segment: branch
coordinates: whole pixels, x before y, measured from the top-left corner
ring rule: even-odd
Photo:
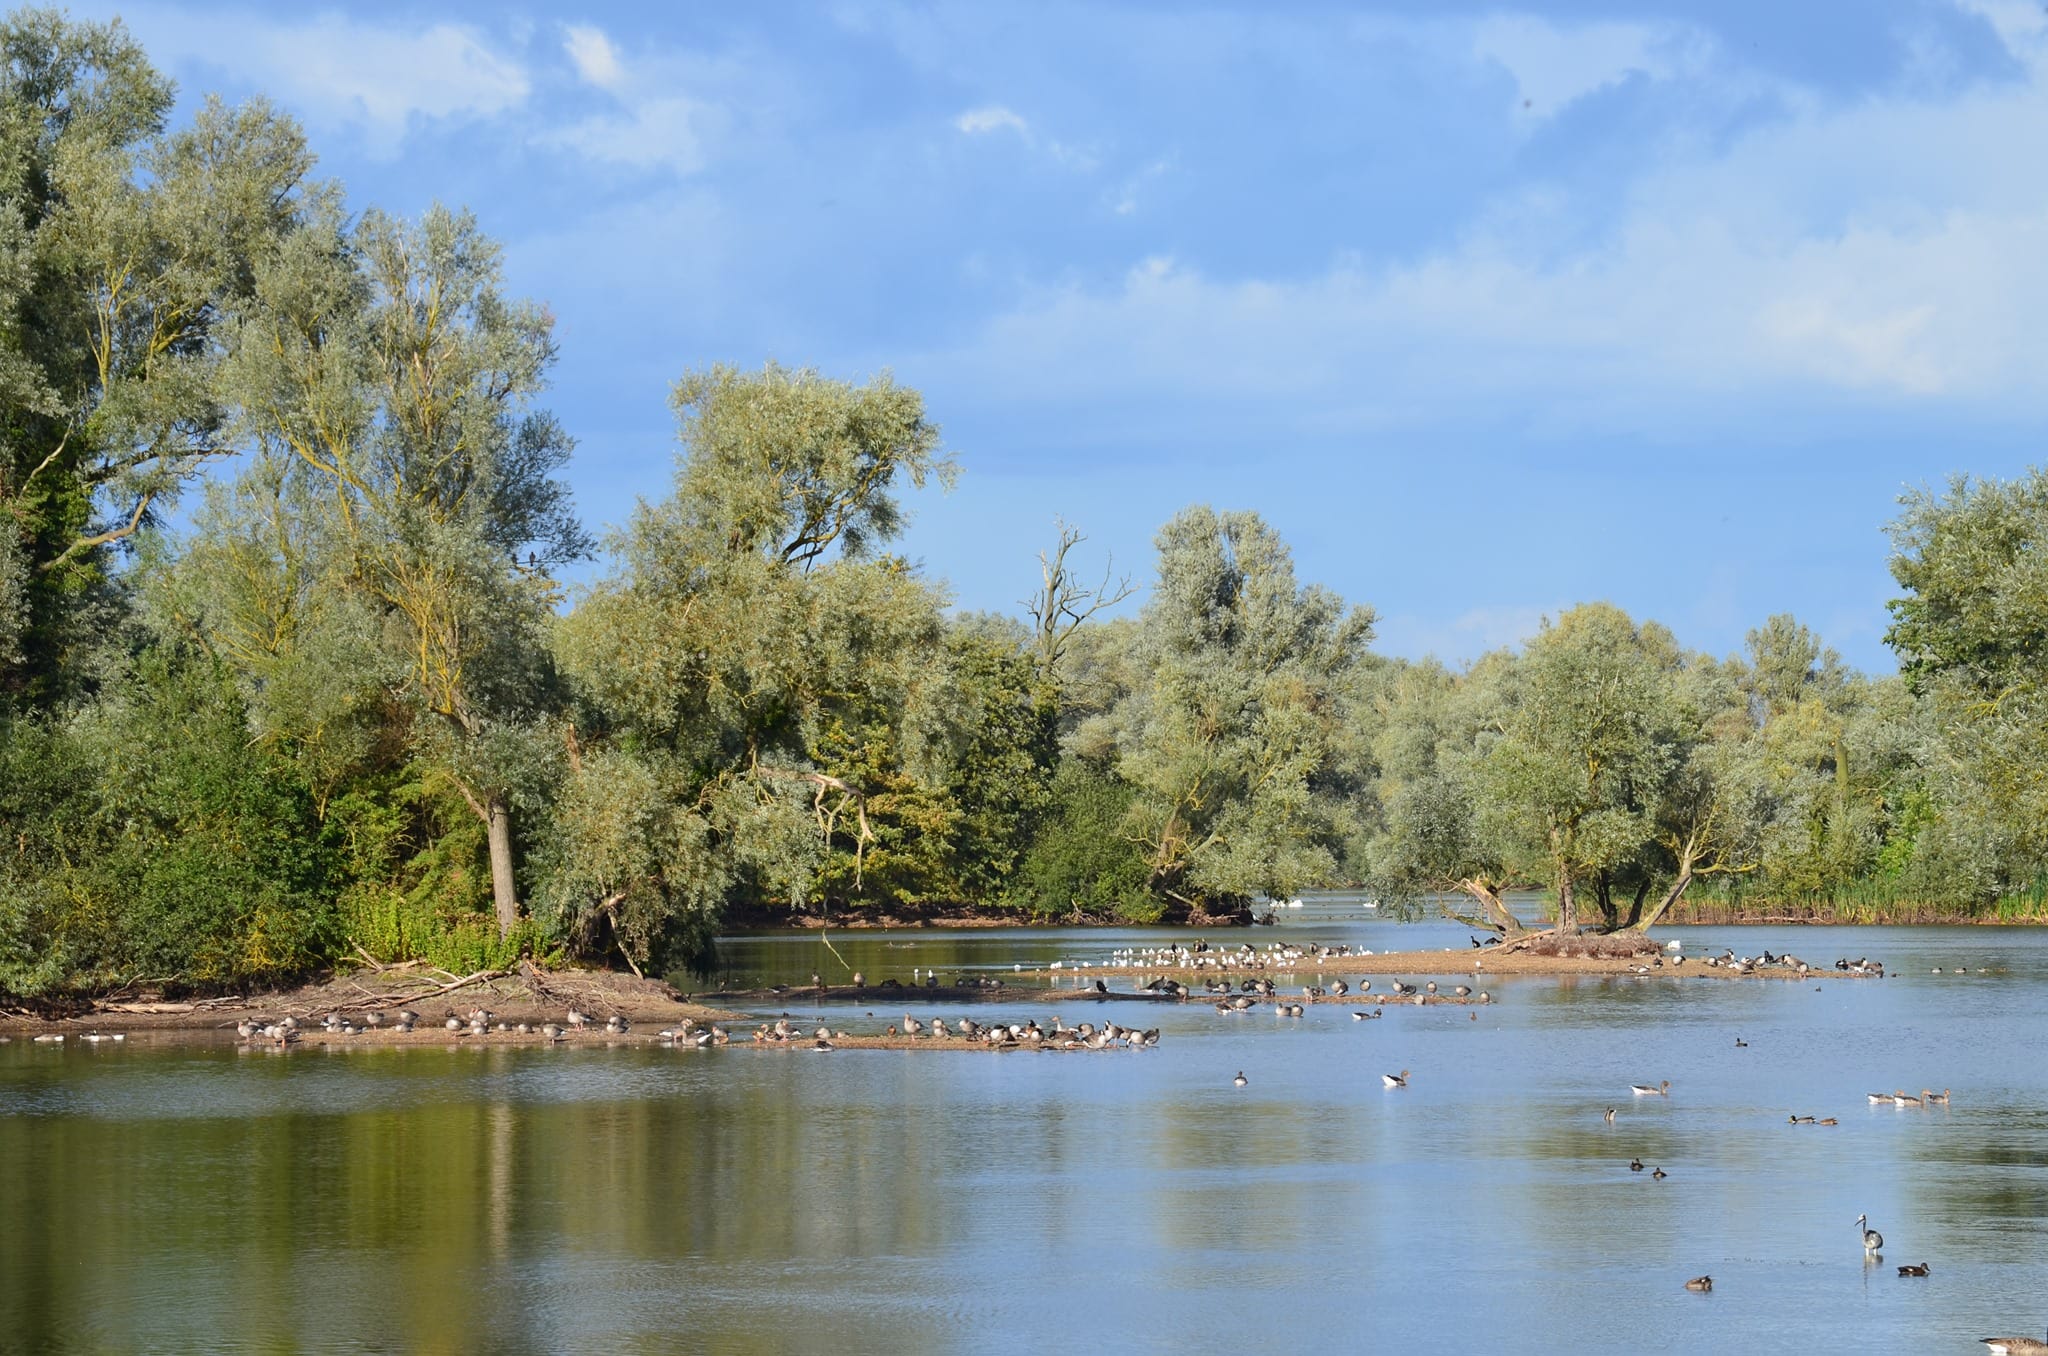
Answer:
[[[155,497],[155,491],[148,491],[141,496],[133,514],[125,527],[118,527],[74,541],[65,551],[39,567],[39,572],[50,574],[78,554],[131,536],[138,530],[150,504]]]

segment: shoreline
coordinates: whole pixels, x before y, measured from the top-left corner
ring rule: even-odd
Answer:
[[[657,1028],[682,1022],[742,1024],[795,1007],[821,1004],[877,1011],[900,1005],[1103,1002],[1204,1003],[1219,997],[1195,984],[1184,998],[1161,992],[1096,992],[1092,982],[1179,977],[1236,983],[1255,977],[1439,976],[1469,981],[1475,990],[1489,978],[1574,977],[1693,980],[1837,980],[1881,977],[1816,966],[1806,972],[1777,967],[1741,972],[1683,957],[1684,964],[1668,964],[1663,957],[1566,956],[1438,950],[1240,960],[1217,953],[1188,953],[1176,963],[1092,965],[1084,969],[1042,968],[1012,972],[996,987],[826,986],[823,990],[791,987],[681,994],[664,984],[609,972],[576,971],[498,976],[422,994],[418,986],[360,974],[276,994],[168,1002],[110,1002],[73,1013],[42,1016],[12,1012],[0,1015],[0,1034],[229,1032],[249,1016],[315,1018],[330,1012],[351,1016],[409,1006],[420,1012],[423,1028],[404,1034],[371,1028],[343,1038],[313,1027],[300,1034],[301,1044],[545,1044],[540,1032],[453,1036],[440,1024],[482,1005],[507,1023],[560,1021],[572,1006],[600,1020],[616,1014],[641,1030],[622,1035],[600,1032],[571,1037],[569,1043],[653,1043]],[[1361,993],[1311,995],[1276,991],[1272,999],[1306,1003],[1348,1003],[1358,1007],[1412,1004],[1482,1005],[1477,995]],[[733,1044],[752,1043],[737,1032]],[[883,1037],[849,1037],[861,1043]]]

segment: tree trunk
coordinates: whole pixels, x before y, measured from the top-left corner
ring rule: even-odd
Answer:
[[[1576,905],[1571,876],[1568,870],[1560,867],[1557,874],[1558,888],[1557,928],[1560,933],[1569,933],[1577,928]]]
[[[1611,932],[1619,927],[1619,919],[1613,901],[1612,883],[1610,875],[1606,870],[1602,870],[1595,876],[1596,902],[1601,914],[1603,930]]]
[[[1506,906],[1498,892],[1476,878],[1468,878],[1457,882],[1458,889],[1478,902],[1488,920],[1486,924],[1502,934],[1524,931],[1524,925]],[[1445,907],[1443,911],[1447,917],[1470,926],[1480,926],[1475,921],[1455,913]]]
[[[1632,929],[1646,932],[1659,921],[1680,899],[1695,875],[1689,864],[1679,872],[1671,887],[1659,902],[1637,922],[1631,925]]]
[[[487,802],[486,815],[491,871],[496,914],[502,937],[508,936],[518,924],[520,915],[515,883],[510,814],[509,808],[501,798],[493,797]]]
[[[1621,930],[1634,929],[1640,926],[1644,907],[1651,885],[1650,879],[1645,877],[1638,885],[1633,897],[1627,920]]]

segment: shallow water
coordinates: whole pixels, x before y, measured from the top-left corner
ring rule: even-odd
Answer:
[[[1978,1351],[1974,1338],[2048,1325],[2048,933],[2016,929],[1674,929],[1689,951],[1791,949],[1811,960],[1881,956],[1897,979],[1820,982],[1524,978],[1493,981],[1494,1007],[1391,1008],[1373,1023],[1326,1004],[1297,1021],[1188,1004],[1102,1010],[1165,1028],[1157,1050],[1083,1055],[614,1048],[296,1049],[287,1055],[135,1035],[119,1047],[0,1045],[0,1350],[1013,1351],[1060,1345],[1147,1352],[1309,1341],[1342,1350],[1471,1345],[1506,1351],[1718,1350],[1876,1343],[1913,1351]],[[1176,933],[832,934],[833,946],[871,979],[1095,959]],[[1402,948],[1466,944],[1463,929],[1368,922],[1353,911],[1304,909],[1250,936]],[[726,954],[737,975],[802,984],[824,948],[800,938],[735,939]],[[1870,1107],[1867,1090],[1953,1086],[1952,1108]],[[1866,1265],[1853,1221],[1862,1212],[1887,1236],[1883,1265]],[[860,1031],[901,1013],[839,1004],[828,1020]],[[1838,1116],[1837,1128],[1786,1126],[1788,1112]],[[1666,1078],[1670,1098],[1633,1098],[1627,1085]],[[1925,1260],[1932,1277],[1900,1280],[1895,1264]],[[1405,1068],[1412,1086],[1389,1092],[1376,1075]],[[1100,1014],[1086,1000],[1061,1006],[1069,1021]],[[1704,1271],[1715,1292],[1687,1294],[1681,1282]],[[1671,1175],[1628,1172],[1632,1154]]]

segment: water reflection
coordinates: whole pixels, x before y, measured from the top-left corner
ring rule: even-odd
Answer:
[[[306,1049],[282,1056],[134,1039],[118,1050],[0,1045],[0,1348],[32,1350],[821,1351],[1014,1349],[1070,1340],[1121,1351],[1288,1340],[1400,1350],[1445,1343],[1524,1351],[1836,1344],[1844,1332],[1914,1350],[1967,1350],[1982,1332],[2027,1329],[2048,1276],[2048,1074],[2032,1048],[2048,1010],[2048,938],[2011,931],[1724,931],[1686,944],[1883,956],[1901,979],[1820,983],[1502,980],[1492,1009],[1398,1008],[1364,1024],[1332,1005],[1296,1021],[1221,1016],[1202,1003],[1145,1009],[1167,1032],[1158,1050],[1085,1056],[510,1048]],[[1384,924],[1291,921],[1278,932],[1385,947]],[[1869,1106],[1866,1091],[1953,1086],[1952,1107]],[[1125,942],[1099,934],[1032,933],[1043,954],[1089,955]],[[1852,1221],[1863,1212],[1887,1235],[1885,1264],[1866,1267]],[[1670,1098],[1633,1098],[1628,1084],[1666,1078]],[[1924,1259],[1933,1275],[1902,1282],[1894,1264]],[[1836,1116],[1837,1127],[1786,1125],[1789,1113]],[[1408,1089],[1382,1089],[1380,1072],[1413,1069]],[[1713,1296],[1685,1294],[1683,1279],[1713,1274]],[[1964,960],[1990,975],[1932,976]]]

